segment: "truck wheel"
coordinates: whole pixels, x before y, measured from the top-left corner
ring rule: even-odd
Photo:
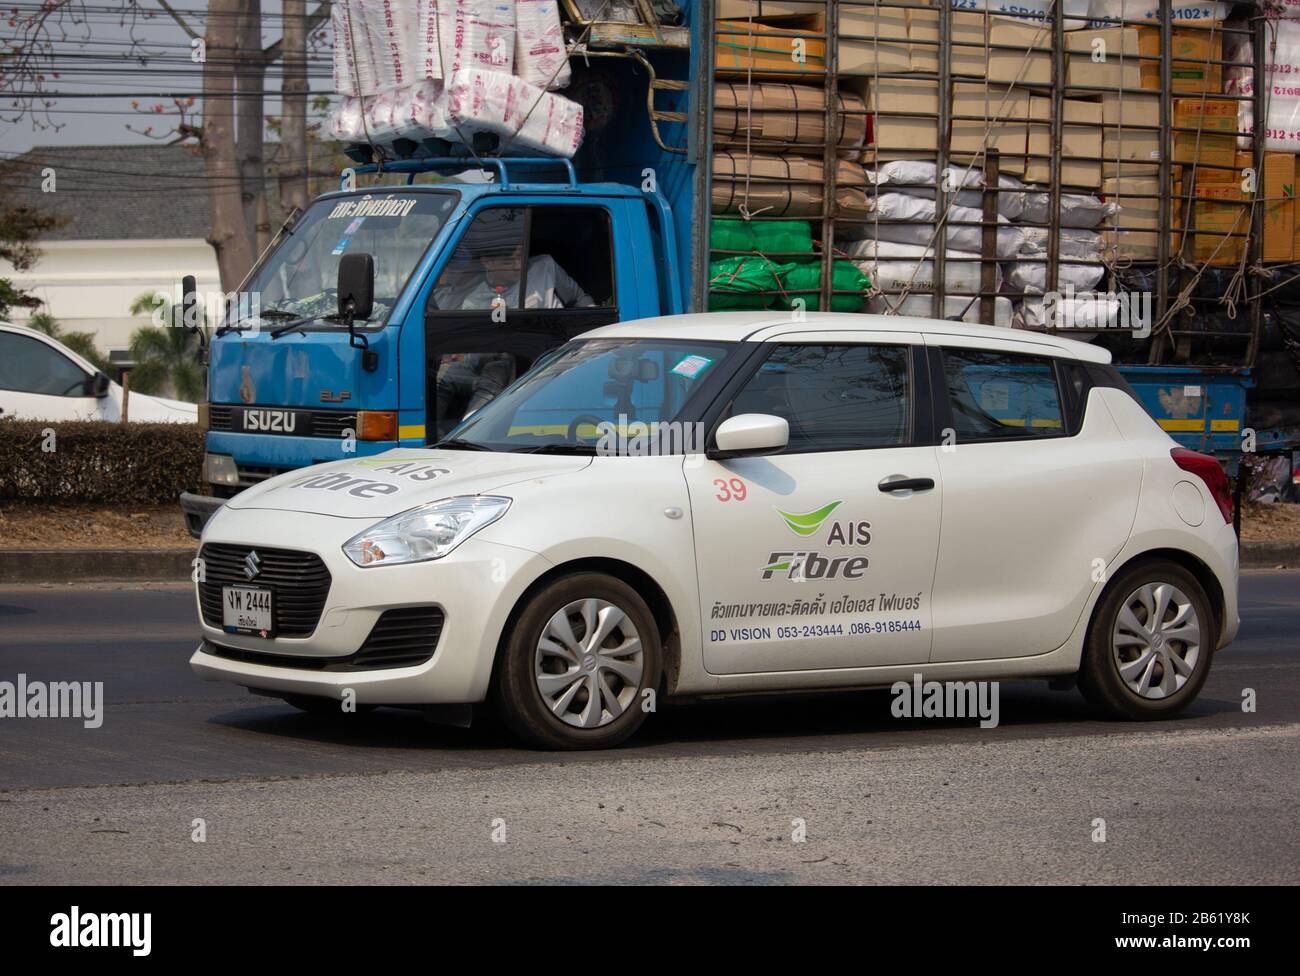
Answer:
[[[1216,622],[1203,588],[1189,572],[1173,562],[1151,561],[1129,568],[1113,581],[1094,612],[1079,676],[1079,687],[1090,704],[1113,717],[1135,720],[1171,718],[1194,700],[1206,680],[1217,635]]]
[[[505,638],[494,695],[501,718],[514,733],[533,746],[548,749],[597,749],[616,746],[632,735],[645,719],[642,691],[658,687],[662,657],[658,626],[646,604],[631,587],[616,578],[596,573],[580,573],[554,581],[530,598]]]

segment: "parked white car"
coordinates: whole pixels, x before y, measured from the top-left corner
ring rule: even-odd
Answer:
[[[85,359],[50,336],[26,327],[0,322],[0,417],[47,421],[99,420],[119,421],[122,413],[123,389]],[[197,423],[197,406],[190,403],[132,392],[128,404],[129,421]]]
[[[281,696],[301,707],[340,710],[340,702],[414,707],[492,701],[523,739],[546,748],[591,748],[618,744],[647,719],[653,698],[886,686],[900,680],[1073,679],[1101,711],[1133,719],[1166,717],[1186,707],[1205,682],[1212,656],[1238,632],[1237,548],[1226,478],[1214,459],[1179,448],[1144,411],[1102,349],[1052,336],[929,320],[815,313],[796,323],[778,313],[746,312],[651,319],[601,328],[560,347],[436,446],[332,463],[279,475],[234,497],[210,520],[203,537],[197,599],[204,637],[191,662],[197,674]]]

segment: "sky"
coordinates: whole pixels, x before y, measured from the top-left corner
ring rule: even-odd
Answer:
[[[65,21],[55,56],[60,77],[46,83],[64,96],[55,100],[48,120],[40,113],[25,112],[15,122],[11,91],[0,90],[0,158],[7,158],[39,145],[140,144],[149,140],[127,129],[128,123],[138,130],[150,124],[165,132],[174,116],[146,117],[132,109],[133,100],[145,107],[172,103],[170,98],[144,97],[153,94],[199,94],[201,79],[199,65],[190,62],[189,38],[155,0],[77,0],[86,13],[84,22]],[[172,0],[171,6],[200,34],[204,28],[206,0]],[[263,0],[263,45],[277,41],[281,28],[279,0]],[[321,52],[308,68],[313,91],[328,91],[333,86],[327,52]],[[278,115],[278,72],[268,73],[266,113]],[[0,51],[8,48],[16,36],[5,20],[0,20]],[[34,8],[39,0],[5,0],[4,10]],[[141,13],[132,23],[123,22],[133,6]],[[126,57],[132,53],[145,56],[145,63]]]

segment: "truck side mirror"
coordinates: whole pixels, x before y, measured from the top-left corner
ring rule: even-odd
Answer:
[[[110,378],[103,372],[97,371],[87,380],[88,394],[96,398],[102,398],[108,395],[111,385]]]
[[[191,275],[187,275],[182,278],[181,293],[181,324],[189,332],[199,332],[199,327],[196,313],[197,309],[196,278]]]
[[[368,253],[344,254],[339,262],[337,285],[337,294],[339,317],[346,319],[365,321],[373,314],[375,273],[373,256]]]

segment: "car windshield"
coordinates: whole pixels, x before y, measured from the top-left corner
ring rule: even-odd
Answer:
[[[240,327],[260,315],[271,328],[299,319],[304,326],[339,328],[339,324],[321,320],[337,313],[336,291],[339,262],[345,253],[368,253],[375,259],[374,311],[365,323],[382,326],[423,253],[441,230],[459,195],[451,191],[414,191],[404,188],[391,192],[358,194],[324,199],[314,203],[284,237],[244,289],[256,302],[232,303],[226,325]]]
[[[450,447],[504,451],[602,454],[669,453],[702,450],[691,424],[682,423],[683,408],[699,384],[716,371],[735,344],[653,339],[595,339],[571,343],[546,356],[518,381],[463,422],[441,443]]]

